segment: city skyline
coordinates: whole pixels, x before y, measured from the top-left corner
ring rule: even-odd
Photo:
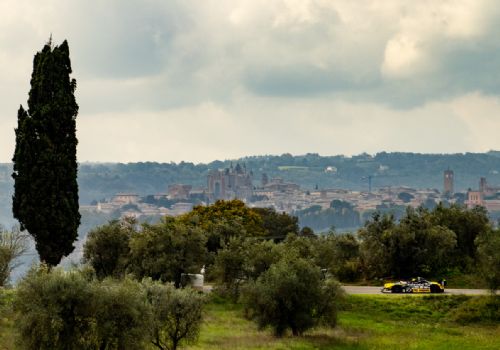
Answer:
[[[326,1],[322,0],[228,1],[223,0],[191,1],[110,1],[94,4],[79,0],[70,2],[55,0],[43,2],[5,0],[1,3],[0,78],[0,162],[10,162],[13,152],[17,110],[20,104],[26,106],[33,56],[52,37],[56,45],[66,38],[69,43],[74,77],[77,81],[76,98],[81,110],[77,119],[78,160],[107,162],[174,161],[209,162],[216,159],[233,159],[249,155],[318,153],[323,155],[373,153],[381,151],[400,151],[432,153],[481,152],[500,148],[500,139],[495,135],[500,126],[500,41],[496,35],[500,10],[494,1],[413,2],[409,1]]]

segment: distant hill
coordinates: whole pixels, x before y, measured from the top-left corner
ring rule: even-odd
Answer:
[[[486,177],[491,184],[500,184],[500,152],[452,154],[389,153],[384,152],[373,155],[363,154],[351,157],[339,156],[321,156],[317,154],[308,154],[301,156],[286,154],[279,156],[255,156],[223,161],[215,161],[208,164],[178,163],[153,163],[109,164],[81,164],[79,171],[80,197],[82,203],[86,204],[93,200],[111,196],[117,192],[133,192],[142,195],[166,192],[169,184],[182,183],[198,186],[206,186],[206,178],[208,170],[229,167],[231,163],[245,163],[248,170],[252,170],[254,174],[254,184],[258,185],[264,172],[269,178],[278,177],[297,183],[306,189],[321,188],[342,188],[354,190],[368,190],[368,176],[372,176],[372,188],[403,185],[416,188],[436,188],[442,191],[443,181],[443,171],[449,168],[455,171],[455,190],[464,192],[469,188],[477,188],[480,176]]]
[[[175,163],[160,163],[150,162],[123,164],[119,163],[80,163],[78,176],[80,203],[85,206],[93,201],[111,197],[118,192],[131,192],[144,196],[149,194],[166,193],[168,185],[178,183],[189,184],[195,187],[204,187],[209,170],[229,167],[231,163],[246,164],[246,168],[254,172],[254,185],[259,185],[263,172],[270,178],[281,177],[288,181],[295,182],[305,189],[322,188],[341,188],[353,190],[368,190],[368,176],[372,177],[372,189],[390,186],[407,186],[415,188],[435,188],[442,191],[443,183],[443,171],[449,168],[455,171],[455,191],[465,191],[469,188],[478,188],[479,177],[486,177],[491,185],[500,185],[500,151],[491,151],[487,153],[442,154],[392,153],[381,152],[375,155],[362,154],[350,157],[342,156],[322,156],[315,154],[296,156],[285,154],[278,156],[252,156],[239,159],[212,162],[208,164],[195,164],[187,162]],[[12,164],[0,164],[0,224],[9,227],[14,223],[11,212],[11,199],[13,191]],[[79,231],[80,237],[85,237],[89,229],[105,222],[109,218],[86,214],[83,218]]]
[[[141,195],[165,193],[169,184],[180,183],[188,184],[198,187],[206,186],[206,177],[209,170],[227,167],[232,163],[245,163],[248,170],[252,170],[254,174],[254,184],[258,185],[264,172],[269,178],[278,177],[294,182],[307,189],[320,188],[342,188],[354,190],[368,190],[368,176],[372,176],[372,185],[374,189],[389,186],[407,186],[415,188],[434,188],[442,190],[443,182],[443,171],[449,168],[455,171],[455,191],[465,191],[469,188],[478,188],[479,177],[486,177],[491,185],[500,184],[500,151],[491,151],[487,153],[444,154],[392,153],[383,152],[373,155],[363,154],[350,157],[342,156],[322,156],[315,154],[296,156],[285,154],[278,156],[252,156],[239,159],[216,161],[206,164],[195,164],[187,162],[175,163],[159,163],[151,162],[123,164],[119,163],[80,163],[78,176],[81,204],[88,204],[92,201],[110,197],[119,192],[132,192]],[[11,164],[0,164],[0,221],[10,214],[10,200],[12,193]],[[4,212],[8,207],[8,215]]]

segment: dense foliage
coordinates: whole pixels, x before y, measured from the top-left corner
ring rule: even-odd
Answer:
[[[446,208],[439,204],[435,209],[430,211],[422,207],[417,209],[408,208],[400,222],[396,222],[392,215],[375,213],[372,218],[358,234],[360,241],[360,251],[364,272],[366,278],[383,277],[407,278],[415,275],[436,276],[456,268],[463,272],[473,271],[477,262],[476,255],[477,247],[473,240],[480,235],[492,231],[486,212],[481,208],[469,209],[456,205]]]
[[[141,283],[127,278],[121,280],[107,279],[100,281],[93,278],[91,271],[74,270],[67,272],[57,269],[50,270],[43,266],[31,270],[18,286],[14,302],[14,309],[17,315],[16,326],[19,333],[19,343],[23,349],[43,350],[100,349],[114,350],[125,349],[143,349],[153,346],[160,349],[175,350],[179,344],[195,340],[198,333],[202,318],[203,296],[189,289],[183,290],[147,280]]]
[[[216,258],[221,249],[234,246],[237,242],[245,247],[245,256],[259,246],[258,242],[265,244],[266,240],[282,241],[288,234],[299,235],[297,218],[281,213],[277,213],[271,209],[260,209],[248,208],[242,201],[234,200],[232,201],[219,201],[208,207],[197,206],[190,213],[176,218],[166,217],[156,224],[144,223],[140,225],[135,222],[128,220],[122,222],[112,221],[91,231],[84,246],[84,262],[91,264],[99,278],[122,276],[127,273],[133,273],[137,278],[150,277],[155,280],[172,281],[177,288],[181,285],[182,275],[190,273],[198,273],[204,265],[211,271]],[[218,260],[231,260],[231,271],[238,269],[233,249],[229,253],[226,248]],[[220,264],[216,268],[219,274],[222,268]],[[225,272],[232,276],[237,272]],[[248,271],[248,265],[243,270]]]
[[[284,213],[277,213],[274,209],[268,208],[252,208],[252,210],[258,214],[262,219],[262,224],[265,231],[267,237],[271,238],[277,241],[285,239],[288,234],[298,234],[299,232],[298,217]]]
[[[382,218],[375,216],[373,221],[367,224],[365,228],[360,231],[361,247],[368,274],[381,277],[386,276],[403,277],[407,278],[414,275],[434,275],[450,265],[450,259],[456,245],[456,234],[447,228],[437,225],[431,225],[429,212],[422,208],[416,210],[408,208],[407,213],[399,224],[394,223],[391,217],[386,216]]]
[[[154,225],[144,224],[141,231],[132,237],[130,244],[130,270],[137,278],[150,277],[156,280],[173,282],[178,289],[181,285],[182,275],[189,273],[199,273],[205,261],[206,253],[205,246],[206,238],[200,228],[184,224],[182,221],[174,218],[166,217],[159,223]]]
[[[415,276],[442,277],[450,274],[475,272],[480,264],[484,265],[495,255],[487,252],[486,244],[482,244],[482,257],[489,255],[489,259],[479,259],[476,244],[483,242],[477,237],[497,237],[497,231],[493,231],[485,211],[479,208],[469,209],[455,205],[448,207],[439,205],[432,210],[407,208],[401,220],[397,221],[392,215],[375,212],[370,220],[356,233],[339,234],[334,231],[318,236],[309,229],[298,230],[296,218],[267,209],[252,209],[237,201],[220,201],[208,207],[196,207],[192,212],[177,218],[166,218],[158,224],[144,224],[134,227],[112,222],[92,232],[85,246],[85,257],[94,268],[99,278],[122,275],[131,271],[137,278],[150,277],[156,280],[171,281],[180,287],[182,275],[188,273],[198,273],[204,265],[210,278],[216,280],[219,288],[236,300],[240,293],[240,287],[247,281],[256,279],[283,255],[283,251],[293,249],[298,251],[300,257],[306,258],[341,281],[371,280],[381,278],[407,278]],[[288,239],[282,239],[286,232]]]
[[[354,229],[359,227],[361,223],[360,214],[359,212],[355,210],[352,204],[341,200],[333,200],[331,203],[329,208],[324,209],[319,205],[315,205],[305,209],[294,212],[303,226],[308,226],[318,231],[325,231],[332,227],[345,229],[346,228]]]
[[[182,216],[180,219],[190,225],[198,227],[205,232],[207,239],[207,247],[209,252],[215,253],[219,249],[233,237],[240,236],[252,237],[259,236],[264,236],[267,232],[264,226],[263,217],[254,210],[246,206],[242,201],[238,200],[224,201],[220,200],[209,206],[195,206],[192,211]]]
[[[248,284],[243,295],[245,306],[261,328],[268,326],[272,327],[276,335],[281,336],[290,328],[293,335],[300,335],[307,330],[322,322],[332,326],[336,325],[336,313],[341,292],[339,284],[332,280],[323,279],[319,268],[310,261],[296,256],[287,256],[274,264],[255,281]]]
[[[28,112],[21,106],[18,112],[18,126],[16,130],[16,146],[13,158],[13,173],[15,192],[13,198],[13,213],[15,218],[19,220],[22,230],[26,229],[34,237],[41,260],[51,265],[57,265],[63,256],[67,255],[73,251],[80,219],[78,197],[76,149],[77,144],[76,133],[76,118],[78,107],[74,95],[77,81],[70,79],[71,69],[68,44],[65,40],[61,45],[53,47],[51,42],[47,43],[40,52],[35,55],[28,102]]]
[[[129,244],[131,239],[135,232],[135,222],[131,220],[126,220],[122,222],[115,220],[105,225],[100,226],[89,232],[86,242],[84,246],[83,261],[93,267],[98,278],[113,277],[123,277],[129,264],[130,256],[130,248]]]
[[[496,231],[484,232],[478,237],[476,241],[478,249],[479,270],[488,287],[494,295],[500,286],[500,231]]]
[[[390,215],[376,213],[357,234],[331,232],[317,237],[311,230],[306,234],[297,233],[296,220],[271,212],[254,210],[237,201],[217,203],[207,208],[199,208],[187,215],[175,218],[166,217],[160,223],[139,225],[132,221],[112,222],[95,230],[85,248],[85,255],[91,270],[65,272],[43,268],[31,271],[20,284],[15,305],[19,318],[18,326],[26,349],[99,348],[112,349],[144,347],[146,343],[160,349],[176,349],[180,344],[195,341],[200,328],[203,298],[190,289],[182,289],[182,275],[196,272],[209,262],[216,293],[228,296],[235,302],[241,302],[248,317],[256,321],[260,328],[270,327],[280,337],[290,330],[293,335],[299,335],[320,324],[335,326],[342,293],[337,280],[348,281],[386,277],[400,278],[421,275],[429,277],[478,268],[493,291],[498,287],[498,245],[500,234],[488,224],[482,225],[485,213],[479,209],[471,210],[460,207],[443,208],[439,206],[433,210],[409,208],[399,223]],[[467,250],[460,244],[468,244],[466,239],[459,241],[452,226],[458,219],[463,237],[478,236],[464,264],[453,255]],[[491,298],[492,303],[463,306],[476,315],[488,313],[486,305],[497,307],[499,303]],[[280,226],[290,232],[285,239],[277,239],[271,232]],[[210,253],[208,238],[218,234],[218,248]],[[465,320],[463,313],[457,313],[456,319]]]
[[[45,267],[38,270],[31,270],[22,282],[18,286],[16,295],[15,308],[19,315],[17,326],[20,334],[19,338],[23,349],[38,349],[43,350],[56,349],[91,349],[94,341],[95,323],[91,304],[94,298],[92,287],[82,274],[74,273],[67,274],[59,270],[49,273]]]
[[[169,285],[165,285],[157,283],[147,283],[146,290],[149,304],[151,305],[152,315],[152,322],[149,326],[151,337],[151,343],[160,350],[176,350],[179,345],[192,342],[196,340],[199,333],[202,319],[202,312],[204,301],[204,296],[191,289],[176,289]]]
[[[278,261],[282,253],[280,246],[273,243],[273,241],[265,240],[247,239],[239,237],[231,239],[218,253],[216,258],[212,275],[216,280],[219,292],[229,297],[233,300],[239,300],[241,286],[250,280],[254,280],[259,277],[262,273],[268,270],[272,264]]]
[[[467,211],[461,206],[455,205],[447,207],[440,204],[432,210],[430,219],[433,225],[437,225],[448,228],[456,234],[457,243],[455,251],[453,255],[453,264],[463,269],[470,269],[473,265],[476,258],[476,246],[475,241],[478,236],[491,230],[491,226],[486,209],[482,207],[476,207]]]
[[[362,269],[360,254],[360,243],[354,234],[349,233],[341,234],[335,234],[335,232],[330,232],[329,234],[319,237],[315,245],[315,260],[317,264],[328,271],[332,275],[341,281],[350,282],[356,281],[360,278]]]

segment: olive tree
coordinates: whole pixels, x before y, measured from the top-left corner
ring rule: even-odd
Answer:
[[[261,240],[252,238],[234,237],[218,251],[215,262],[212,274],[215,278],[219,291],[228,296],[235,301],[239,298],[241,286],[247,281],[256,279],[274,263],[278,260],[283,250],[280,245],[276,244],[270,240]]]
[[[198,273],[204,264],[206,252],[205,244],[206,238],[201,229],[190,225],[187,225],[175,218],[170,217],[166,217],[159,223],[154,225],[144,224],[141,232],[133,237],[130,242],[131,252],[129,270],[139,278],[150,277],[154,280],[169,281],[174,282],[176,288],[180,288],[182,275],[188,273]]]
[[[128,349],[144,349],[149,339],[147,330],[150,322],[150,307],[147,301],[145,290],[139,282],[126,279],[122,281],[106,279],[102,282],[92,279],[91,275],[78,270],[66,271],[59,269],[50,269],[42,264],[41,268],[32,268],[18,286],[15,296],[14,307],[17,317],[15,325],[18,331],[21,348],[31,350],[86,350],[105,349],[109,350]]]
[[[147,300],[145,291],[143,287],[139,282],[126,278],[122,280],[106,279],[101,282],[93,281],[94,290],[93,315],[95,318],[96,329],[95,327],[96,348],[109,350],[114,349],[118,350],[122,349],[133,350],[137,350],[144,349],[149,339],[147,331],[150,323],[150,306]]]
[[[492,231],[481,234],[476,240],[478,257],[478,266],[480,273],[487,285],[491,293],[495,294],[500,285],[500,231]]]
[[[24,234],[16,227],[9,231],[0,226],[0,287],[8,283],[10,275],[13,269],[20,265],[20,263],[15,261],[28,250],[28,235]]]
[[[355,281],[361,277],[361,267],[359,247],[360,244],[356,236],[350,233],[337,234],[332,232],[318,238],[316,242],[316,264],[325,269],[336,278],[341,281]]]
[[[182,289],[177,289],[168,284],[166,285],[156,282],[149,281],[146,288],[152,315],[151,322],[149,326],[151,336],[150,341],[157,348],[163,350],[176,350],[179,345],[194,342],[198,336],[202,320],[202,312],[204,301],[204,296],[190,288]]]
[[[301,335],[307,330],[319,324],[324,323],[330,326],[336,326],[338,302],[342,292],[339,285],[336,281],[323,279],[320,268],[308,260],[292,255],[283,258],[273,265],[258,278],[255,282],[251,282],[246,285],[243,294],[244,304],[250,316],[256,320],[260,328],[271,327],[277,336],[282,336],[289,328],[294,336]]]
[[[391,217],[375,215],[359,233],[361,241],[360,249],[367,278],[375,277],[390,276],[401,278],[418,275],[431,275],[440,273],[450,267],[457,243],[456,233],[446,227],[436,224],[432,220],[431,214],[427,209],[421,208],[415,209],[408,207],[406,213],[397,225]]]
[[[135,233],[135,221],[128,219],[123,221],[114,220],[105,225],[96,228],[90,231],[84,246],[83,261],[93,267],[96,273],[97,277],[101,279],[107,277],[123,277],[129,264],[130,250],[129,244],[132,237]]]
[[[39,268],[30,270],[23,280],[19,283],[14,302],[14,308],[17,314],[16,326],[18,330],[20,343],[24,349],[43,350],[63,350],[92,349],[95,344],[95,321],[92,304],[94,294],[91,286],[81,273],[75,272],[65,272],[59,269],[50,270],[43,266]]]

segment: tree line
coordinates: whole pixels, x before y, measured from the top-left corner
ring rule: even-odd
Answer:
[[[84,268],[67,272],[42,267],[31,271],[19,285],[15,303],[20,316],[18,325],[27,349],[44,348],[64,348],[61,338],[71,339],[86,332],[96,341],[86,348],[120,348],[120,341],[138,342],[137,348],[145,348],[147,343],[161,349],[170,349],[175,331],[157,330],[150,333],[141,328],[146,324],[173,329],[179,326],[167,320],[167,315],[178,315],[177,320],[191,319],[190,337],[178,339],[177,344],[195,339],[202,320],[201,310],[203,302],[186,284],[182,277],[205,267],[206,276],[215,286],[214,292],[242,304],[246,314],[262,328],[271,327],[279,337],[289,331],[294,335],[299,335],[319,324],[334,326],[342,292],[338,281],[377,280],[381,278],[404,278],[413,276],[442,277],[451,272],[480,273],[492,291],[497,289],[500,281],[500,233],[489,223],[485,210],[481,208],[469,209],[458,206],[446,207],[439,205],[434,210],[408,208],[404,217],[398,222],[391,215],[377,213],[356,233],[334,233],[317,235],[307,228],[299,230],[296,218],[270,209],[250,208],[239,200],[217,202],[210,206],[199,206],[179,217],[166,217],[157,224],[139,224],[133,220],[112,221],[91,231],[84,247]],[[160,293],[183,300],[185,304],[166,298],[160,302],[150,292],[151,287]],[[141,337],[128,340],[119,333],[130,328],[129,334],[141,333]],[[64,321],[66,317],[86,321],[90,324],[72,324]],[[99,299],[114,306],[107,311]],[[128,319],[126,325],[119,323],[122,318]],[[57,325],[48,330],[46,324]],[[52,345],[40,345],[42,340]],[[165,311],[157,311],[162,304]],[[78,343],[81,349],[88,345]]]
[[[330,204],[329,208],[324,209],[319,205],[315,205],[305,209],[294,211],[293,215],[297,216],[301,225],[306,226],[318,231],[328,230],[329,228],[334,227],[338,229],[351,229],[361,227],[361,221],[360,214],[351,203],[340,200],[333,200]]]
[[[170,281],[177,287],[182,287],[182,274],[197,273],[204,265],[207,278],[215,283],[218,291],[236,301],[247,300],[248,308],[253,309],[259,305],[258,298],[251,299],[253,291],[263,288],[262,283],[271,286],[270,277],[276,269],[299,269],[304,264],[316,272],[302,275],[319,277],[314,285],[325,287],[334,280],[346,282],[409,278],[413,276],[444,277],[450,274],[480,274],[491,290],[498,288],[500,255],[494,251],[498,245],[500,234],[489,222],[486,211],[482,208],[469,209],[457,205],[449,206],[439,205],[433,209],[408,207],[404,216],[398,221],[389,214],[375,213],[358,232],[339,234],[333,231],[323,235],[317,235],[309,228],[298,229],[297,218],[270,209],[250,208],[239,200],[229,201],[219,201],[212,205],[195,207],[192,212],[176,218],[167,217],[161,223],[136,225],[131,222],[111,222],[91,232],[85,245],[84,258],[95,270],[98,277],[134,275],[137,279],[148,277],[165,282]],[[289,271],[282,276],[290,276],[301,273]],[[261,311],[270,309],[268,304]]]

